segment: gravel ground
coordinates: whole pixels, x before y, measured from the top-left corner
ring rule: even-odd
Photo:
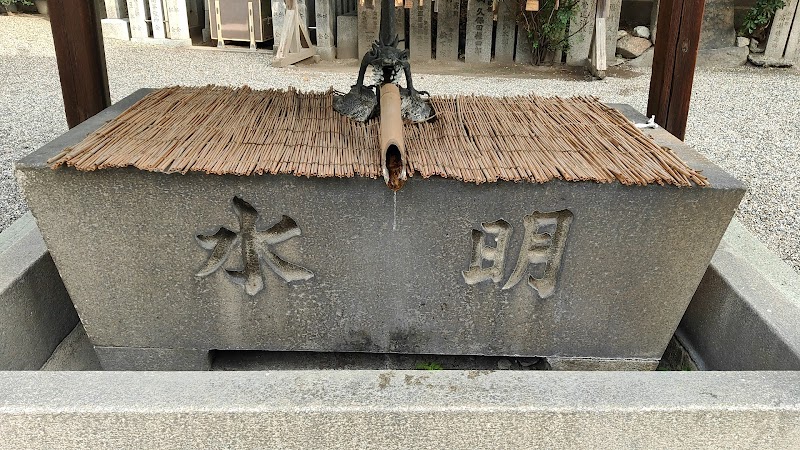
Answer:
[[[800,71],[742,68],[734,70],[700,70],[696,73],[686,142],[750,186],[750,190],[736,215],[758,238],[800,272],[800,99]],[[0,231],[28,210],[12,175],[12,162],[67,131],[49,23],[41,16],[0,16],[0,137]],[[112,100],[117,101],[140,88],[179,84],[188,85],[249,85],[254,88],[294,86],[301,90],[348,89],[355,76],[354,70],[335,63],[320,67],[304,66],[294,69],[274,69],[269,66],[270,58],[265,54],[222,52],[180,48],[170,48],[106,40],[107,64]],[[520,73],[505,69],[480,73],[473,71],[468,76],[419,73],[415,78],[416,87],[440,94],[476,93],[494,95],[537,93],[543,95],[595,95],[607,102],[629,103],[639,110],[645,110],[649,86],[648,70],[594,82],[560,71]],[[435,65],[421,68],[427,72],[455,73],[461,70]]]

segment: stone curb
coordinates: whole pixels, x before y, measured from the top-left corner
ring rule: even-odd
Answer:
[[[676,333],[701,370],[800,370],[800,275],[762,244],[735,219],[728,228],[696,293]]]
[[[61,341],[79,322],[75,310],[31,214],[27,213],[0,234],[0,321],[0,370],[37,370],[45,363]]]
[[[474,449],[491,448],[645,448],[667,441],[674,448],[788,448],[800,441],[800,372],[589,372],[425,371],[342,371],[226,372],[49,372],[0,374],[0,446],[10,448],[188,448],[316,448],[337,449],[372,448],[395,449],[422,448]]]

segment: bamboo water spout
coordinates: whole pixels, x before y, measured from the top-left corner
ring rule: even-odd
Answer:
[[[400,91],[397,85],[391,83],[382,85],[380,92],[380,140],[382,173],[387,186],[395,192],[402,188],[407,179],[406,164],[406,155],[403,134],[403,123],[401,111],[401,100]]]

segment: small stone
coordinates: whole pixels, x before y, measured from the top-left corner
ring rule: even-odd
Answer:
[[[503,358],[499,360],[498,359],[497,365],[498,369],[503,370],[508,370],[512,367],[512,363],[509,359]]]
[[[757,39],[753,38],[752,37],[750,41],[749,48],[750,52],[755,53],[764,53],[765,49],[760,47],[760,43]]]
[[[653,63],[654,55],[654,47],[650,47],[652,48],[647,49],[644,53],[636,58],[632,59],[627,62],[630,67],[652,67]]]
[[[630,59],[635,58],[639,56],[652,46],[652,43],[647,39],[631,36],[626,36],[618,40],[617,47],[617,52],[624,57]]]
[[[751,42],[749,38],[743,37],[737,37],[736,44],[737,47],[747,47],[749,46]]]
[[[617,35],[617,39],[620,39],[628,35],[627,31],[623,30],[618,30]]]
[[[638,26],[634,28],[633,32],[633,36],[642,38],[647,39],[649,39],[651,34],[649,28],[645,26]]]

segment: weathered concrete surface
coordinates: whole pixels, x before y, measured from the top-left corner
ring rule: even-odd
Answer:
[[[323,60],[332,60],[336,58],[335,38],[336,28],[336,18],[335,3],[329,0],[315,0],[314,7],[316,23],[316,44],[317,53]]]
[[[372,43],[378,39],[379,30],[380,4],[380,0],[367,0],[363,2],[359,1],[358,6],[358,24],[357,28],[358,38],[358,57],[359,59],[370,50]]]
[[[679,327],[679,336],[701,369],[714,370],[800,370],[800,275],[760,243],[737,221],[733,221],[723,238],[710,266]]]
[[[107,38],[127,41],[131,39],[128,19],[101,19],[101,26],[103,37]]]
[[[336,57],[339,59],[356,59],[362,57],[358,53],[359,48],[358,17],[355,15],[341,15],[337,17],[337,40]]]
[[[485,0],[468,0],[467,7],[466,39],[465,56],[465,63],[488,63],[491,59],[493,18],[492,6],[492,2]]]
[[[44,371],[55,371],[102,370],[100,363],[94,348],[88,338],[82,325],[79,323],[67,337],[61,342],[41,369]]]
[[[507,1],[497,3],[497,24],[495,42],[495,49],[494,62],[501,64],[511,64],[514,62],[515,40],[517,34],[516,27],[516,2]]]
[[[627,187],[617,184],[552,182],[544,184],[496,183],[477,186],[446,179],[412,179],[397,195],[396,217],[393,196],[380,179],[307,179],[289,176],[250,177],[158,174],[132,170],[80,172],[67,168],[52,171],[44,161],[144,95],[141,91],[19,162],[17,175],[94,345],[104,347],[342,351],[579,357],[657,360],[669,341],[743,193],[742,185],[661,129],[652,134],[712,180],[711,188]],[[301,234],[261,249],[262,263],[269,260],[271,252],[300,268],[275,272],[275,262],[255,266],[245,285],[237,284],[235,271],[243,268],[242,251],[232,248],[225,266],[202,277],[220,226],[238,233],[242,227],[236,213],[249,218],[251,213],[232,203],[234,197],[246,200],[258,214],[257,231],[274,226],[284,214],[294,220]],[[567,209],[573,214],[553,295],[544,298],[526,282],[529,273],[538,278],[545,266],[520,265],[526,279],[502,289],[514,277],[525,230],[522,219],[536,211],[559,211]],[[468,285],[463,274],[473,261],[473,237],[485,224],[502,219],[508,222],[507,254],[496,278]],[[646,120],[628,107],[620,107],[636,121]],[[205,235],[205,248],[196,238]],[[296,229],[283,221],[283,229]]]
[[[459,57],[459,36],[460,0],[437,0],[438,15],[437,20],[436,49],[436,57],[437,61],[458,61]]]
[[[710,49],[725,48],[736,45],[736,32],[734,28],[734,0],[706,0],[705,5],[699,45],[700,50]],[[702,58],[698,58],[698,63],[701,59]]]
[[[549,448],[650,448],[667,440],[673,448],[793,448],[800,440],[800,372],[725,373],[703,372],[603,373],[452,371],[345,371],[318,372],[106,373],[2,373],[0,377],[0,433],[6,448],[298,448],[352,449],[357,448],[405,449],[434,446],[447,449],[531,448],[544,444]]]
[[[0,312],[0,370],[37,370],[47,361],[53,351],[78,323],[78,317],[50,256],[32,215],[28,212],[0,234]]]
[[[432,2],[426,2],[422,4],[417,1],[413,1],[409,13],[409,38],[410,61],[416,61],[423,62],[431,60],[432,50],[431,34],[432,20]]]
[[[701,68],[720,67],[738,67],[746,64],[748,59],[749,51],[749,47],[740,47],[730,46],[725,48],[699,50],[696,66]]]

